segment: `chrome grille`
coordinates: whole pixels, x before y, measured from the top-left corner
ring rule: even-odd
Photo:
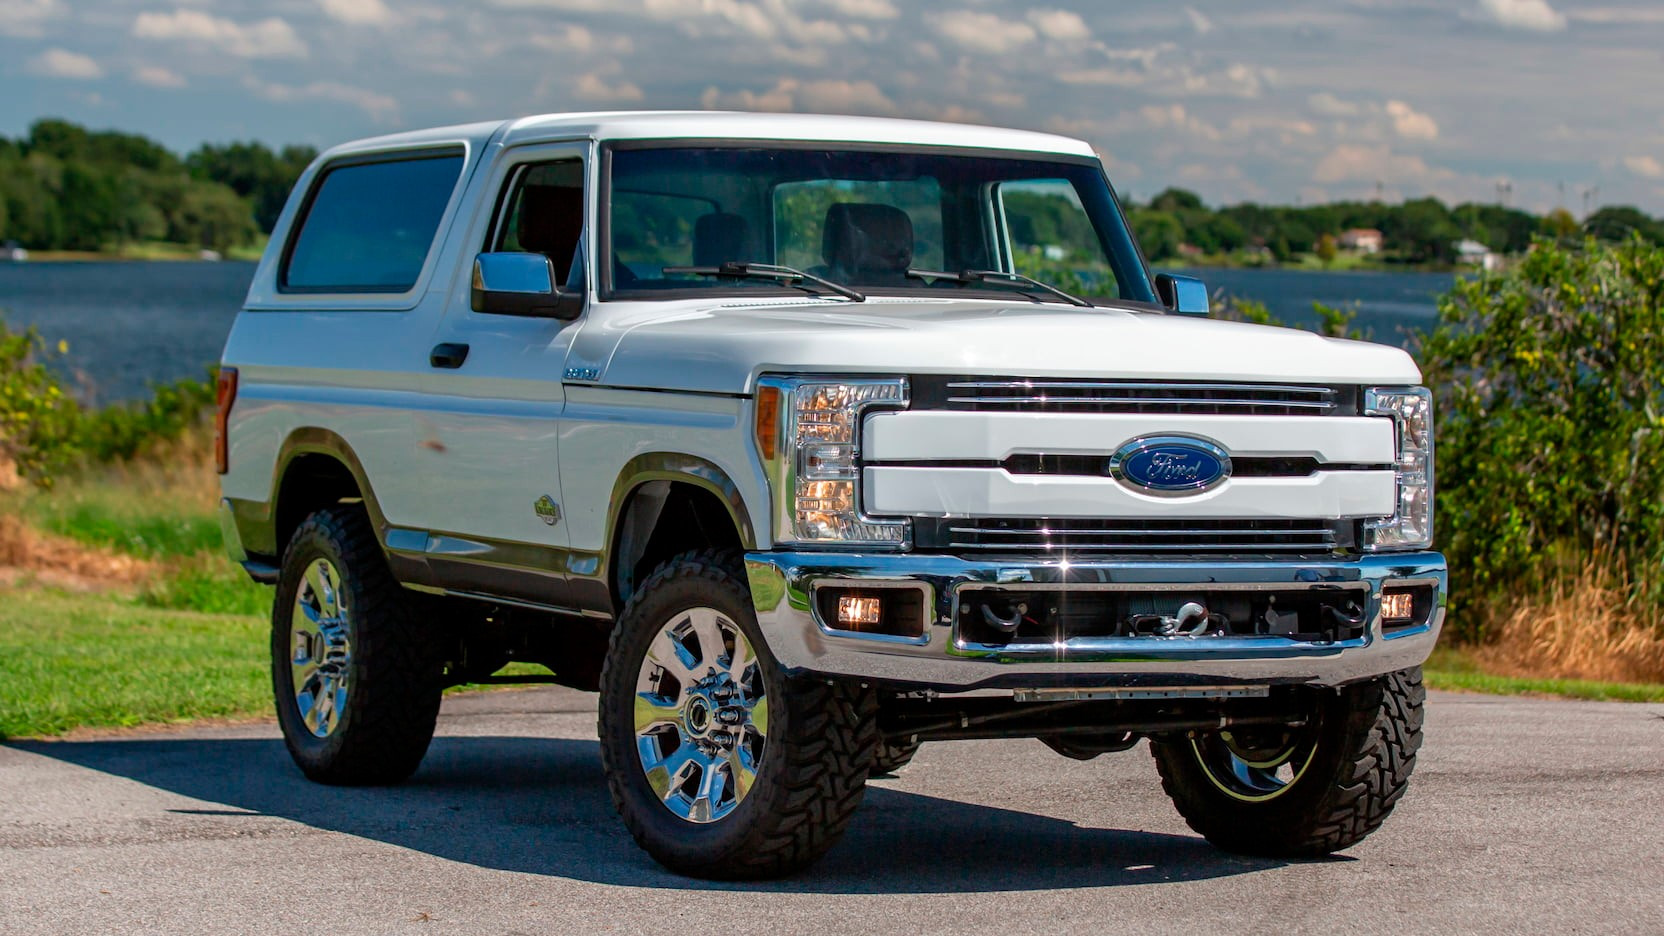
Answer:
[[[1351,522],[1310,519],[1139,520],[1119,519],[915,518],[915,539],[918,549],[966,552],[1028,554],[1241,552],[1329,553],[1352,545]]]
[[[1164,413],[1207,415],[1328,415],[1357,413],[1355,388],[1286,384],[1073,380],[1044,378],[1003,378],[945,377],[929,375],[912,379],[915,393],[913,408],[1005,412]]]

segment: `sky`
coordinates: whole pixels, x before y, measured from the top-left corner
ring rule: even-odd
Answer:
[[[1191,189],[1213,204],[1437,196],[1451,202],[1499,200],[1534,211],[1627,203],[1664,216],[1664,3],[1659,0],[1197,0],[1181,2],[942,0],[0,0],[0,135],[17,136],[42,115],[147,134],[178,150],[238,139],[326,145],[398,130],[536,113],[650,108],[803,111],[916,117],[1049,130],[1088,140],[1099,149],[1122,196],[1146,198],[1170,184]]]

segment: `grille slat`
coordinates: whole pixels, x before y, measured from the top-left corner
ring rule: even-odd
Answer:
[[[1350,523],[1315,520],[1127,520],[961,518],[951,519],[915,519],[915,532],[918,547],[964,551],[1024,553],[1071,553],[1240,552],[1328,553],[1351,545]]]
[[[1162,382],[1031,378],[981,379],[927,375],[914,378],[915,408],[999,412],[1156,413],[1203,415],[1340,415],[1356,413],[1355,388],[1288,384]]]

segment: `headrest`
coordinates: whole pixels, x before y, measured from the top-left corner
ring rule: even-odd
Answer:
[[[570,265],[582,231],[584,202],[582,189],[577,187],[528,185],[522,188],[516,232],[521,250],[545,254],[555,263],[561,276]]]
[[[748,259],[745,255],[748,224],[744,217],[737,214],[721,212],[713,212],[698,217],[695,222],[692,235],[692,264],[698,266],[714,266],[729,261],[740,261]]]
[[[913,248],[913,229],[909,216],[902,210],[888,205],[872,203],[836,203],[828,208],[825,219],[823,243],[823,255],[828,265],[847,274],[872,272],[891,273],[903,271],[911,265]]]

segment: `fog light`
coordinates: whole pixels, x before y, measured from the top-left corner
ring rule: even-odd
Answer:
[[[863,625],[869,626],[878,625],[882,618],[882,607],[880,598],[844,595],[838,598],[838,619],[839,625],[846,628],[855,629]]]
[[[1402,622],[1411,620],[1414,615],[1414,594],[1409,591],[1392,591],[1382,593],[1382,616],[1384,621],[1393,622]]]

